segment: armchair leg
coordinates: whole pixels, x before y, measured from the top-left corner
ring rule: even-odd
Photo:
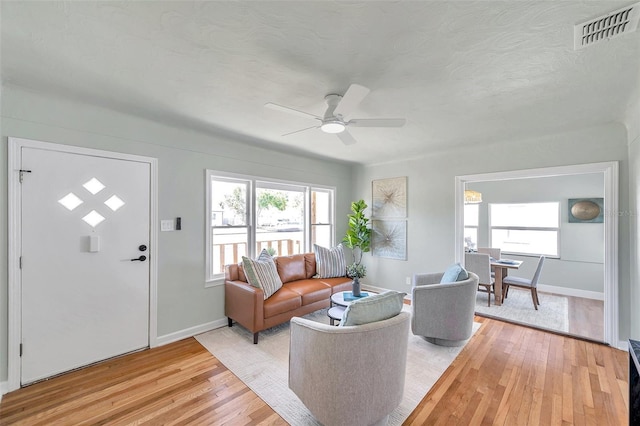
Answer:
[[[228,327],[232,327],[233,323],[233,321],[229,316],[228,318]]]
[[[257,332],[253,334],[253,343],[256,344],[258,343],[258,337],[259,333]]]

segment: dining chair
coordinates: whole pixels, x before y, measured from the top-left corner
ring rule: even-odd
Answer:
[[[496,260],[496,261],[501,259],[501,249],[499,248],[491,248],[483,247],[477,249],[478,254],[479,253],[484,253],[489,254],[490,258],[490,260]],[[491,272],[491,276],[495,278],[495,270],[494,272],[492,268]]]
[[[540,256],[536,270],[532,279],[528,279],[512,276],[503,277],[503,290],[504,298],[507,298],[510,286],[518,287],[528,289],[530,289],[534,307],[537,311],[539,305],[540,305],[537,292],[537,285],[545,258],[545,256]]]
[[[501,257],[501,249],[499,248],[494,248],[480,247],[476,249],[478,253],[484,253],[489,254],[490,257],[498,261]]]
[[[487,292],[488,296],[488,305],[490,308],[490,302],[493,285],[494,287],[495,279],[491,275],[490,255],[485,253],[465,253],[465,269],[468,271],[473,272],[479,277],[478,284],[478,290]],[[480,287],[484,287],[484,290],[481,290]]]

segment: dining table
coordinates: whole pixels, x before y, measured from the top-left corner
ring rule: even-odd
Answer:
[[[494,292],[495,298],[495,305],[499,306],[502,305],[503,297],[503,279],[507,276],[509,269],[517,270],[522,265],[523,261],[508,259],[490,259],[490,263],[492,270],[495,274]]]

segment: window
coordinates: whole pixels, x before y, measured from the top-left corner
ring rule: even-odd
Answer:
[[[547,203],[496,204],[489,204],[490,214],[490,223],[491,247],[501,248],[501,251],[516,254],[530,254],[557,257],[559,252],[559,229],[560,207],[558,202],[549,202]]]
[[[271,254],[283,256],[311,251],[311,247],[314,243],[328,247],[334,244],[334,189],[318,187],[300,183],[275,181],[248,176],[226,174],[208,170],[207,175],[207,201],[208,217],[206,243],[206,252],[207,282],[218,280],[224,277],[224,265],[240,262],[242,256],[256,257],[262,249],[267,249]]]
[[[478,234],[479,212],[479,204],[464,204],[464,245],[465,249],[473,250],[477,250]]]

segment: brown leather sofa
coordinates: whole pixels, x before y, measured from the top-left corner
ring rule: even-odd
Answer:
[[[331,294],[338,292],[352,290],[352,281],[349,277],[331,278],[313,278],[316,274],[315,253],[307,253],[289,256],[276,257],[275,261],[278,273],[283,283],[283,287],[266,300],[262,289],[253,286],[248,283],[241,264],[225,265],[225,314],[228,318],[228,324],[230,328],[234,321],[240,324],[253,333],[254,344],[258,344],[258,335],[260,331],[288,321],[295,316],[302,316],[320,309],[329,307]]]

